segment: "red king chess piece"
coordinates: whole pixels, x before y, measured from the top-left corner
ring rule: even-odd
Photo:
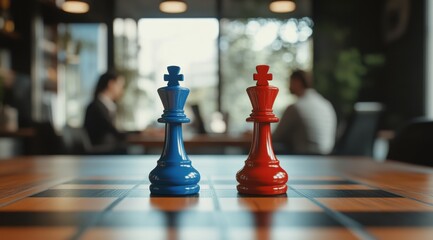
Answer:
[[[272,143],[270,124],[272,122],[278,122],[279,120],[273,113],[273,105],[278,92],[278,87],[270,86],[268,81],[272,79],[272,74],[268,73],[269,65],[258,65],[256,68],[257,72],[253,77],[257,82],[256,86],[247,88],[247,92],[253,107],[250,117],[245,120],[249,122],[254,122],[254,127],[252,145],[244,167],[236,174],[236,178],[239,183],[237,187],[238,192],[242,194],[265,195],[272,195],[285,194],[287,190],[287,186],[288,176],[285,170],[280,167],[279,162],[274,153]]]

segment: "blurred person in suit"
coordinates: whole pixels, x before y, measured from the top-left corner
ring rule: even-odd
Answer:
[[[332,150],[335,143],[336,129],[337,122],[336,118],[336,114],[330,102],[311,87],[311,79],[305,71],[299,70],[292,71],[289,81],[289,92],[297,97],[297,101],[293,104],[287,107],[279,123],[273,133],[273,140],[275,143],[277,153],[300,154],[329,154]]]
[[[118,130],[115,125],[115,119],[117,107],[116,101],[120,99],[123,93],[125,82],[125,78],[114,72],[106,72],[100,76],[95,89],[93,99],[86,109],[84,124],[84,128],[86,131],[93,147],[103,149],[98,152],[103,153],[121,154],[126,153],[126,143],[125,139],[126,135]]]

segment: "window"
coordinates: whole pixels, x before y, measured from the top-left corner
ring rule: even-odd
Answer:
[[[207,129],[213,131],[223,130],[220,124],[212,125],[213,117],[222,115],[215,114],[219,109],[228,116],[228,132],[241,132],[252,128],[245,120],[251,112],[252,106],[244,89],[255,84],[252,78],[256,64],[270,64],[274,79],[271,83],[279,88],[280,92],[274,105],[274,112],[279,115],[294,100],[288,92],[287,79],[292,69],[297,68],[310,70],[312,65],[312,21],[308,18],[280,20],[259,18],[251,19],[223,19],[219,22],[214,18],[196,19],[141,19],[138,23],[131,19],[116,19],[114,23],[115,43],[115,59],[116,67],[127,79],[126,91],[121,104],[121,123],[123,128],[129,130],[142,129],[155,123],[162,113],[163,108],[156,89],[166,85],[162,76],[167,72],[166,67],[170,65],[177,65],[182,68],[181,72],[185,77],[185,82],[181,84],[191,89],[185,109],[189,118],[193,118],[190,106],[198,105]],[[221,102],[217,103],[219,93]]]
[[[65,125],[76,127],[81,126],[83,122],[86,107],[92,99],[94,87],[100,74],[106,71],[106,26],[103,24],[85,24],[78,23],[74,24],[60,24],[53,29],[47,28],[47,32],[51,29],[53,36],[56,32],[55,38],[47,38],[43,40],[44,46],[42,49],[43,53],[40,61],[44,64],[42,69],[46,69],[40,79],[43,81],[43,88],[35,91],[41,91],[42,113],[41,120],[51,121],[56,130],[60,131]]]
[[[199,105],[202,117],[206,120],[217,109],[218,63],[217,39],[218,35],[218,21],[214,19],[141,19],[137,25],[138,32],[137,37],[129,31],[129,36],[125,33],[126,39],[121,46],[116,46],[116,49],[130,52],[129,56],[138,53],[135,59],[138,59],[138,63],[132,62],[125,64],[132,57],[120,58],[116,64],[121,71],[133,76],[128,85],[123,103],[125,114],[129,115],[132,120],[126,123],[125,127],[131,129],[141,129],[155,122],[163,112],[162,104],[157,94],[157,88],[167,85],[163,80],[163,75],[167,73],[167,66],[176,65],[181,66],[181,74],[184,74],[185,80],[181,85],[189,88],[191,92],[187,100],[186,111],[193,105]],[[131,50],[129,46],[138,43],[137,47]],[[117,39],[123,35],[117,30]],[[133,23],[125,23],[126,28]],[[188,117],[193,117],[191,113],[187,113]],[[120,25],[119,21],[115,27]]]
[[[310,18],[281,20],[260,18],[258,19],[223,19],[221,22],[221,56],[222,90],[221,94],[223,111],[228,113],[228,124],[230,132],[241,132],[252,128],[245,121],[253,109],[246,93],[246,88],[255,85],[255,81],[253,81],[253,75],[256,65],[265,64],[270,66],[270,71],[273,75],[273,80],[269,83],[279,88],[279,93],[274,104],[274,113],[280,117],[283,111],[294,99],[288,92],[288,85],[287,80],[292,69],[298,68],[306,70],[310,70],[312,66],[312,44],[311,37],[313,24]]]

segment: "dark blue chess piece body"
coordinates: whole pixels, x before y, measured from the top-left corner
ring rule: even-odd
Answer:
[[[164,112],[158,120],[158,122],[165,123],[165,139],[164,148],[161,156],[157,163],[157,166],[149,173],[149,179],[151,183],[150,188],[151,193],[157,195],[190,195],[198,193],[200,189],[198,183],[200,180],[200,175],[198,171],[193,168],[184,148],[182,133],[182,123],[186,123],[191,122],[184,113],[184,106],[190,89],[179,86],[179,81],[183,81],[183,76],[180,72],[180,67],[176,66],[169,66],[168,69],[169,74],[164,74],[164,80],[169,82],[167,86],[158,89],[158,93],[164,106]]]

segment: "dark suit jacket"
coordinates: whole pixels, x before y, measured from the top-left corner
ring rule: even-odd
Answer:
[[[114,125],[114,121],[110,116],[109,111],[105,105],[98,99],[94,99],[89,105],[86,110],[85,118],[84,123],[84,127],[88,135],[93,146],[98,146],[103,145],[108,146],[112,146],[113,150],[115,149],[124,148],[125,144],[125,135],[118,131]]]

